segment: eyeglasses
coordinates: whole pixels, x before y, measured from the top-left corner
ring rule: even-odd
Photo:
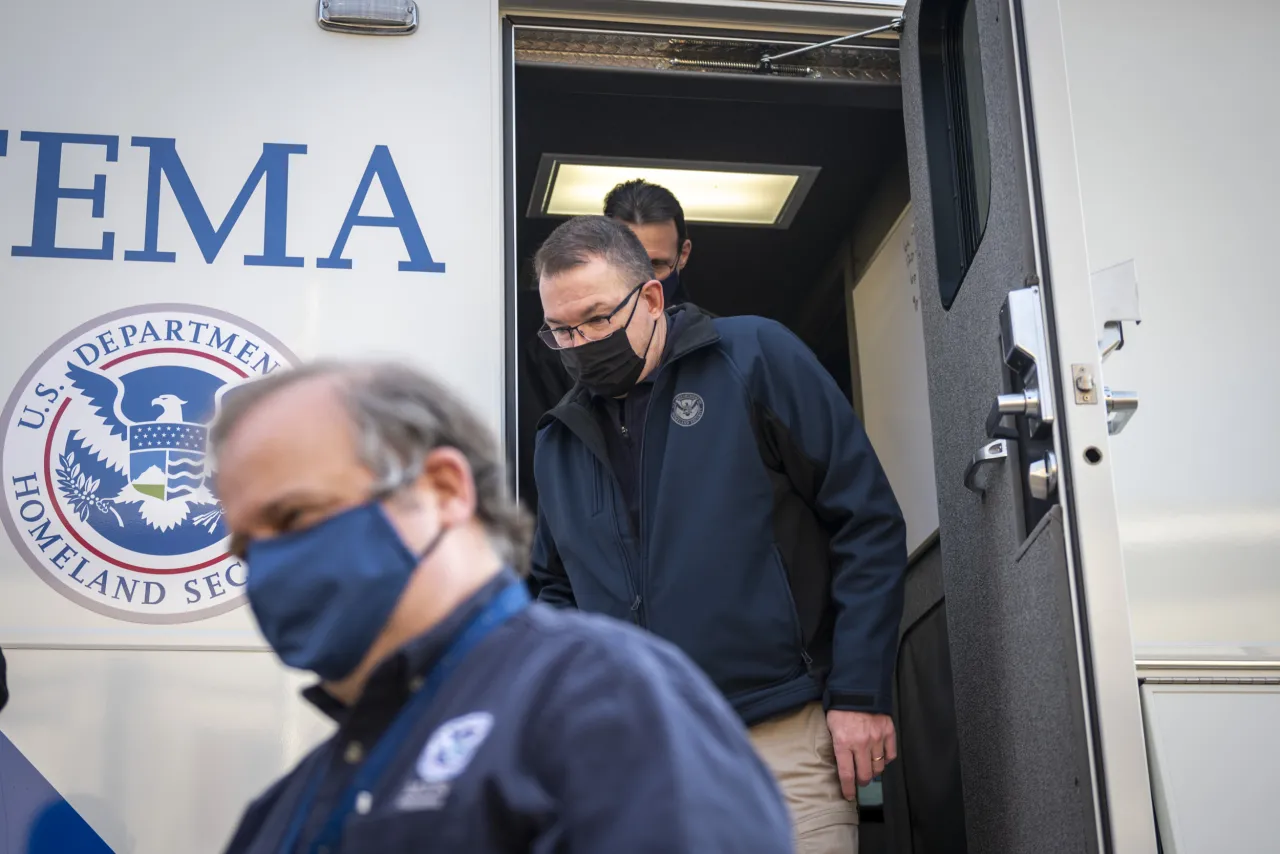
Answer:
[[[613,319],[649,281],[636,285],[608,314],[594,316],[574,326],[549,327],[545,323],[538,333],[539,339],[551,349],[560,350],[575,346],[575,337],[584,342],[598,341],[611,335],[615,330],[612,323]],[[638,299],[626,321],[620,328],[625,328],[630,322],[638,305]]]
[[[655,278],[659,280],[664,280],[675,271],[679,263],[677,258],[677,261],[653,261],[652,265]]]

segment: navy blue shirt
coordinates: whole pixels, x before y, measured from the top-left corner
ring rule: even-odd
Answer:
[[[789,816],[773,778],[754,752],[739,720],[705,677],[673,646],[615,621],[532,604],[491,632],[463,659],[402,745],[361,813],[349,815],[338,854],[408,854],[412,852],[577,852],[593,854],[712,852],[773,854],[793,851]],[[297,849],[306,852],[362,761],[462,628],[516,578],[503,572],[438,626],[389,657],[374,673],[360,699],[348,710],[315,687],[306,695],[340,724],[337,732],[248,808],[227,854],[277,854],[306,790],[318,776],[319,787]],[[424,779],[426,747],[477,715],[490,723],[448,780]]]
[[[620,488],[628,513],[633,534],[639,531],[638,511],[640,487],[639,483],[641,450],[643,446],[647,412],[652,393],[652,382],[647,378],[635,386],[626,397],[617,399],[594,398],[605,438],[611,468]]]
[[[638,383],[624,398],[607,398],[592,394],[592,399],[604,435],[610,465],[626,505],[633,535],[640,530],[639,513],[641,485],[640,477],[645,431],[653,389],[653,376],[656,370]],[[679,315],[667,314],[668,327],[663,355],[658,367],[666,360],[672,342],[676,337],[676,325],[679,321]]]

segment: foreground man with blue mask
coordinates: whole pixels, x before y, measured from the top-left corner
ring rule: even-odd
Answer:
[[[264,635],[286,665],[314,672],[321,681],[304,695],[339,724],[336,733],[249,807],[227,850],[229,854],[395,854],[402,852],[580,852],[588,854],[639,852],[792,852],[789,820],[780,793],[750,745],[741,724],[705,677],[675,648],[617,622],[532,605],[513,567],[525,563],[529,525],[509,496],[495,441],[484,425],[441,386],[413,370],[393,365],[328,364],[275,374],[229,393],[211,439],[219,467],[218,488],[236,551],[247,560],[249,601]]]

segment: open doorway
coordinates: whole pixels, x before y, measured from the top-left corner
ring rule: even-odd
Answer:
[[[515,232],[508,265],[515,388],[512,395],[516,480],[522,501],[536,509],[533,455],[538,420],[570,387],[557,356],[537,339],[543,315],[530,263],[535,251],[564,217],[543,216],[536,201],[546,190],[546,158],[551,155],[673,163],[704,162],[804,168],[817,174],[783,227],[688,221],[692,252],[681,279],[691,302],[719,316],[755,314],[781,321],[809,346],[864,419],[908,518],[912,559],[903,643],[906,659],[898,694],[911,697],[920,725],[933,730],[928,753],[907,757],[862,795],[862,851],[908,850],[963,851],[963,838],[921,848],[911,812],[935,816],[940,800],[950,803],[963,827],[954,750],[954,717],[931,710],[951,703],[929,422],[919,303],[902,290],[914,283],[909,268],[909,183],[895,47],[842,47],[813,52],[775,74],[753,73],[760,55],[796,46],[786,35],[764,44],[758,36],[700,32],[640,33],[541,26],[515,27],[510,34],[516,64],[509,85],[509,217]],[[887,832],[882,804],[898,803],[897,833]],[[954,837],[954,825],[924,818],[933,832]],[[909,811],[907,773],[923,779]],[[898,438],[883,443],[893,459],[885,458],[871,427]],[[899,430],[902,420],[922,419],[919,429]],[[931,757],[945,753],[945,770]]]
[[[883,48],[846,49],[833,57],[827,78],[798,75],[763,76],[714,70],[721,63],[747,64],[746,56],[769,48],[759,43],[658,34],[640,35],[515,28],[514,116],[516,299],[518,486],[523,501],[535,508],[537,497],[532,481],[532,450],[537,421],[565,390],[556,361],[537,351],[541,309],[529,262],[538,246],[563,219],[527,215],[544,154],[673,161],[725,162],[817,168],[818,174],[785,228],[689,222],[692,255],[681,278],[693,303],[717,315],[760,315],[783,322],[811,348],[856,406],[859,398],[847,301],[860,267],[894,223],[908,198],[904,139],[894,51]],[[670,57],[692,55],[704,64],[685,71],[669,65]]]

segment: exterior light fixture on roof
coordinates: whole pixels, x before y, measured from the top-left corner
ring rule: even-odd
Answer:
[[[416,31],[418,24],[418,11],[416,3],[411,0],[319,0],[317,23],[326,30],[353,34],[374,35],[407,35]]]
[[[639,178],[665,187],[679,199],[688,222],[787,229],[820,171],[820,167],[750,164],[543,154],[527,213],[532,217],[564,217],[602,213],[604,196],[617,184]]]

